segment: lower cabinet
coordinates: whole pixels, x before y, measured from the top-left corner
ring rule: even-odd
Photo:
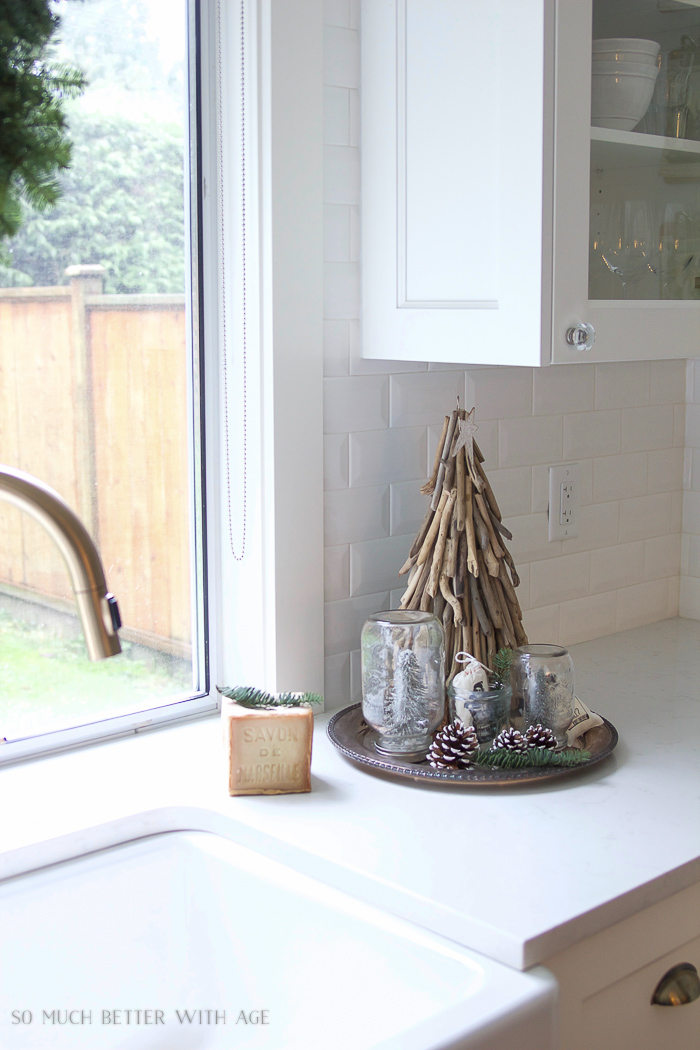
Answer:
[[[543,965],[553,973],[560,985],[560,1050],[697,1050],[700,1046],[700,1000],[677,1006],[661,1006],[650,1003],[657,984],[670,969],[680,963],[691,963],[700,972],[700,887],[698,883],[546,960]]]

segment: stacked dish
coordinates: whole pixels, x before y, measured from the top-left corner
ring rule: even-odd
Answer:
[[[632,130],[642,118],[650,104],[659,70],[658,63],[660,44],[650,40],[627,38],[607,38],[593,41],[592,84],[592,104],[591,121],[594,126],[623,130]]]

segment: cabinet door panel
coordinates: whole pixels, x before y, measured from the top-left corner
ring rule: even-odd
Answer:
[[[663,1007],[651,1004],[650,999],[658,982],[671,967],[681,962],[690,962],[700,967],[700,938],[697,938],[584,1001],[582,1005],[582,1028],[585,1034],[585,1046],[591,1050],[660,1050],[665,1047],[674,1050],[696,1050],[700,1041],[700,1001],[674,1007]]]
[[[543,286],[549,288],[549,272],[543,265],[543,240],[550,235],[549,209],[543,208],[543,183],[548,184],[543,155],[552,146],[544,137],[545,59],[545,0],[364,0],[362,8],[363,355],[373,358],[504,364],[541,364],[542,358]],[[544,296],[547,333],[549,296]]]

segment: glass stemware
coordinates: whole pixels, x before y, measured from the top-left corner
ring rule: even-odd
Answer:
[[[634,291],[644,277],[657,272],[658,247],[652,221],[651,210],[647,202],[637,200],[609,204],[604,211],[602,229],[597,239],[598,249],[606,266],[621,281],[624,300],[635,298]]]
[[[696,238],[693,219],[678,203],[669,203],[661,210],[659,226],[659,268],[661,279],[661,298],[666,299],[684,298],[683,289],[684,279],[696,257]]]

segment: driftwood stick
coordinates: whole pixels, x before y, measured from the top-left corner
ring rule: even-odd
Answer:
[[[437,593],[447,539],[452,520],[452,511],[456,496],[456,489],[452,489],[448,497],[443,510],[432,563],[427,589],[428,594],[433,598]]]
[[[478,576],[478,572],[477,547],[475,534],[474,521],[473,487],[471,477],[466,477],[466,513],[467,559],[468,569],[474,576]]]
[[[435,597],[432,610],[437,619],[441,620],[446,603],[445,599],[440,590]]]
[[[514,649],[517,645],[514,627],[507,600],[504,594],[500,580],[492,580],[494,594],[499,604],[504,622],[504,631],[506,638],[506,644]]]
[[[520,579],[510,551],[506,547],[505,554],[505,560],[510,570],[513,586],[518,587],[520,583]]]
[[[456,458],[452,452],[457,442],[459,430],[455,427],[444,476],[443,487],[450,491],[455,484],[456,470]],[[458,421],[464,418],[465,414],[463,410],[458,412]]]
[[[432,611],[433,598],[426,586],[423,592],[420,601],[419,607],[420,611],[428,612]]]
[[[456,459],[456,477],[457,497],[455,509],[457,530],[461,533],[465,530],[466,516],[466,466],[464,449],[462,447],[457,454]]]
[[[461,624],[464,618],[461,605],[458,599],[451,593],[448,577],[441,575],[439,583],[441,591],[445,599],[450,605],[453,611],[455,622]]]
[[[427,511],[418,533],[409,552],[409,557],[417,555],[428,532],[435,512],[430,506]]]
[[[508,540],[511,541],[513,536],[509,529],[499,520],[493,512],[489,505],[489,514],[492,524],[496,530]]]
[[[400,604],[400,608],[406,608],[414,594],[418,586],[423,569],[423,566],[414,566],[411,571],[408,578],[406,590],[402,596]]]
[[[447,461],[451,450],[453,437],[456,426],[458,415],[458,411],[456,408],[451,415],[440,461],[433,497],[431,504],[432,508],[436,509],[441,498],[444,478],[447,465]]]
[[[427,559],[439,530],[443,511],[448,498],[448,494],[444,493],[439,502],[431,523],[417,557],[417,564],[423,564]]]
[[[480,464],[484,462],[484,457],[476,440],[474,440],[473,443],[475,458]]]
[[[464,594],[467,571],[467,553],[468,547],[467,534],[466,529],[459,534],[456,572],[453,578],[453,592],[455,596],[461,598]]]
[[[476,580],[474,576],[469,574],[469,587],[472,607],[476,615],[473,619],[478,620],[481,631],[485,634],[491,633],[492,628],[480,599]]]
[[[492,549],[497,558],[503,558],[505,554],[504,550],[498,539],[496,532],[491,522],[491,517],[485,500],[482,494],[477,493],[475,498],[480,514],[488,533]]]
[[[517,607],[519,604],[515,590],[514,585],[508,575],[508,572],[504,563],[502,561],[499,575],[505,594],[510,604]]]
[[[445,549],[444,564],[444,573],[451,578],[455,578],[457,571],[457,565],[459,538],[454,517],[453,518]]]
[[[478,619],[475,619],[473,623],[472,632],[472,643],[473,645],[472,654],[478,662],[482,662],[481,632],[480,629]]]
[[[417,553],[413,553],[415,554],[409,556],[399,571],[399,575],[403,575],[413,568],[416,563],[417,559]]]
[[[487,657],[486,662],[488,667],[493,668],[496,654],[496,643],[495,632],[487,636]]]
[[[420,489],[421,494],[425,495],[429,495],[434,492],[438,475],[440,463],[443,453],[446,438],[450,421],[450,416],[445,416],[442,431],[439,439],[432,473],[429,479]]]
[[[492,487],[480,460],[475,456],[478,472],[483,483],[483,487],[489,506],[498,520],[502,520],[502,515]]]
[[[503,629],[504,622],[500,607],[494,593],[491,583],[490,573],[481,571],[478,583],[479,589],[483,597],[493,627]],[[483,565],[480,563],[480,570],[483,570]]]
[[[403,607],[409,609],[419,609],[420,602],[430,571],[430,562],[426,561],[420,568],[420,572],[416,576],[416,584],[413,590],[410,600],[406,601],[406,597],[404,594],[404,599],[405,603]]]

